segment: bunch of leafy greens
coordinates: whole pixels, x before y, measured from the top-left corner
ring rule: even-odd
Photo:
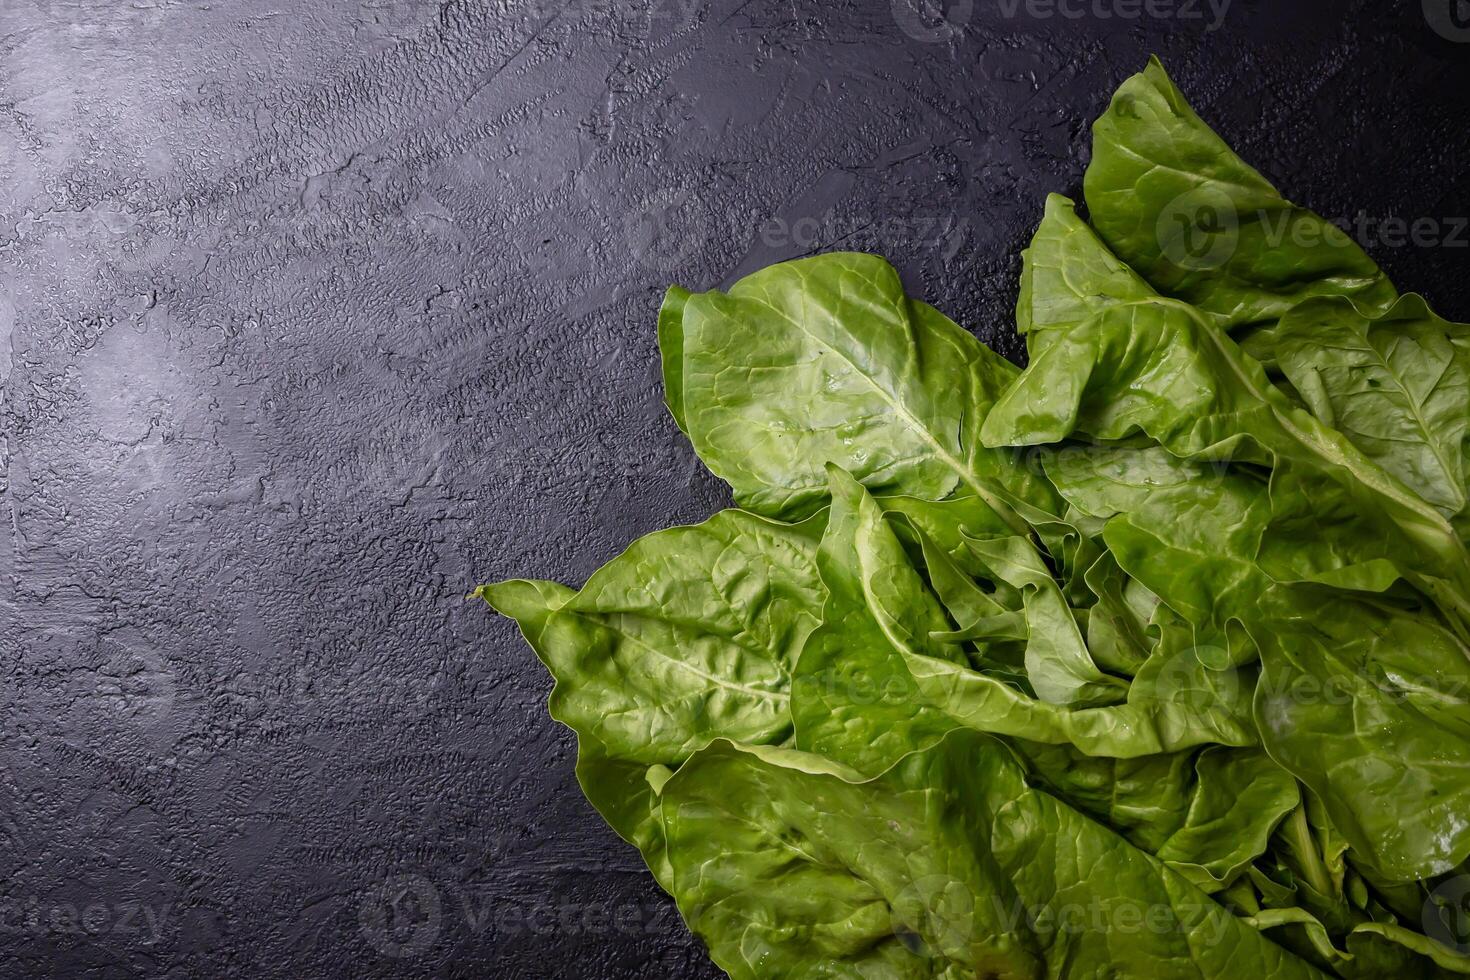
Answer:
[[[1470,509],[1470,326],[1447,322],[1393,284],[1338,228],[1287,201],[1208,129],[1155,62],[1123,85],[1095,127],[1084,219],[1055,195],[1025,256],[1018,318],[1030,364],[1019,371],[935,309],[910,297],[882,258],[841,252],[775,265],[714,293],[670,289],[658,323],[669,409],[703,461],[731,486],[741,508],[641,538],[576,591],[551,582],[512,580],[477,592],[520,627],[556,680],[549,710],[579,736],[578,777],[592,803],[645,860],[718,964],[735,978],[1424,977],[1470,973],[1458,906],[1470,889]]]

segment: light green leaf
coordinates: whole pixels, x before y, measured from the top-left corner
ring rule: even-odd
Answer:
[[[1070,607],[1048,568],[1027,537],[971,540],[970,548],[994,576],[1023,592],[1027,634],[1025,665],[1029,683],[1039,699],[1062,706],[1097,707],[1123,700],[1129,687],[1125,681],[1103,673],[1092,660]]]
[[[1032,359],[1039,355],[1056,335],[1088,321],[1091,317],[1116,304],[1145,300],[1157,296],[1156,291],[1120,260],[1098,238],[1095,232],[1077,216],[1072,200],[1053,193],[1046,198],[1044,216],[1027,249],[1022,252],[1023,267],[1017,311],[1017,329],[1026,336],[1028,350]]]
[[[1197,780],[1184,823],[1153,852],[1207,892],[1215,892],[1231,883],[1250,863],[1266,851],[1272,831],[1298,805],[1300,797],[1295,780],[1259,750],[1212,747],[1199,754],[1194,767]]]
[[[1110,442],[1142,433],[1175,456],[1199,462],[1235,462],[1275,468],[1291,474],[1302,486],[1300,493],[1322,497],[1330,506],[1353,507],[1361,533],[1401,574],[1431,596],[1464,636],[1470,636],[1470,558],[1456,533],[1439,512],[1372,461],[1341,435],[1291,403],[1270,384],[1263,369],[1211,323],[1185,304],[1164,300],[1113,307],[1055,341],[1021,376],[994,407],[983,425],[983,439],[992,446],[1053,444],[1075,433]]]
[[[1186,630],[1176,629],[1167,634],[1134,679],[1125,704],[1094,708],[1070,709],[1032,698],[1001,679],[947,660],[902,650],[910,674],[926,701],[968,728],[1052,745],[1069,744],[1088,755],[1133,758],[1176,751],[1209,743],[1239,746],[1256,745],[1257,737],[1248,712],[1253,680],[1234,670],[1220,671],[1201,660]]]
[[[1426,877],[1453,868],[1470,856],[1470,658],[1460,640],[1427,618],[1373,603],[1323,596],[1307,589],[1278,589],[1264,601],[1271,611],[1256,634],[1264,669],[1255,697],[1255,714],[1265,747],[1272,757],[1318,794],[1333,826],[1351,843],[1354,854],[1395,881]]]
[[[1470,361],[1450,338],[1470,332],[1470,327],[1450,323],[1434,315],[1420,297],[1409,294],[1377,318],[1363,314],[1347,299],[1321,299],[1302,304],[1287,312],[1274,334],[1277,363],[1322,423],[1335,427],[1370,458],[1448,516],[1463,510],[1466,502],[1464,448],[1470,395]]]
[[[1217,317],[1232,331],[1273,323],[1297,303],[1314,296],[1346,296],[1368,309],[1385,309],[1397,295],[1387,277],[1344,232],[1312,212],[1286,201],[1263,176],[1244,162],[1194,112],[1155,58],[1143,72],[1126,80],[1113,97],[1108,111],[1094,123],[1092,157],[1083,182],[1091,224],[1113,253],[1162,294],[1184,300]]]
[[[957,726],[955,722],[933,706],[925,704],[905,666],[900,649],[918,650],[929,656],[963,659],[961,647],[935,642],[931,636],[949,629],[943,609],[912,565],[877,502],[849,475],[834,466],[829,474],[832,505],[817,561],[828,593],[821,626],[811,634],[796,669],[792,710],[796,746],[838,761],[870,775],[883,771],[914,748],[929,744]]]
[[[578,778],[587,796],[618,834],[638,847],[663,882],[661,848],[648,773],[651,767],[675,767],[715,736],[755,743],[780,743],[791,738],[790,678],[800,649],[818,623],[824,592],[816,566],[816,539],[821,524],[781,525],[741,511],[725,511],[697,526],[673,528],[647,535],[595,573],[579,593],[552,582],[511,581],[481,587],[476,594],[519,624],[523,634],[557,682],[548,703],[551,715],[578,733]]]
[[[662,809],[679,909],[734,980],[831,977],[936,978],[1019,978],[1104,976],[1163,978],[1320,978],[1320,972],[1266,940],[1161,863],[1045,794],[1026,787],[1022,771],[1001,745],[982,736],[958,731],[871,781],[857,782],[804,755],[717,743],[696,755],[665,787]]]
[[[733,487],[737,501],[755,511],[775,517],[805,516],[825,504],[827,462],[843,467],[873,492],[940,500],[960,490],[981,498],[1018,534],[1025,528],[1007,501],[1014,496],[1045,507],[1052,502],[1045,481],[1009,464],[1008,454],[982,447],[977,432],[990,406],[1017,370],[935,309],[907,298],[894,268],[877,256],[833,253],[773,266],[745,278],[725,292],[671,292],[660,318],[660,338],[671,406],[705,465]]]

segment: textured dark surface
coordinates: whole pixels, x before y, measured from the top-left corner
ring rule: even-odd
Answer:
[[[917,292],[1009,353],[1018,256],[1049,190],[1079,195],[1091,121],[1114,86],[1156,50],[1203,114],[1291,196],[1331,216],[1435,218],[1441,245],[1366,243],[1402,286],[1425,291],[1445,315],[1470,319],[1470,235],[1453,219],[1469,214],[1470,46],[1435,33],[1418,3],[1233,2],[1221,20],[1201,1],[1197,18],[1037,18],[998,0],[950,4],[950,27],[897,2],[659,0],[154,2],[6,0],[0,7],[0,371],[3,380],[5,536],[0,555],[0,976],[9,977],[713,977],[631,850],[605,829],[575,788],[572,740],[544,715],[548,680],[509,625],[462,597],[475,582],[522,574],[577,582],[639,533],[704,516],[725,502],[660,406],[653,314],[667,282],[705,288],[770,262],[836,246],[886,252]]]

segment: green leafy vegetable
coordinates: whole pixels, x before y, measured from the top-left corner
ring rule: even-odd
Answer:
[[[659,319],[666,389],[672,411],[711,470],[731,484],[741,505],[773,517],[804,516],[823,505],[827,494],[826,462],[838,463],[871,488],[939,500],[961,489],[983,499],[1017,531],[1024,529],[1007,502],[1012,494],[1049,502],[1045,482],[1010,464],[1007,454],[982,447],[977,433],[987,410],[1015,376],[1016,369],[930,306],[908,299],[893,268],[876,256],[839,253],[775,266],[749,276],[726,293],[671,290]]]
[[[942,607],[908,560],[899,541],[874,500],[844,471],[831,472],[832,506],[817,562],[828,593],[822,624],[812,635],[797,666],[796,693],[791,710],[796,729],[796,745],[872,775],[882,772],[915,747],[933,742],[957,726],[945,713],[921,703],[915,683],[905,670],[899,649],[919,649],[937,657],[963,657],[959,647],[935,642],[930,637],[948,626]]]
[[[1277,363],[1315,415],[1325,424],[1336,428],[1366,454],[1450,517],[1466,505],[1464,446],[1467,430],[1466,404],[1470,402],[1470,359],[1461,344],[1470,339],[1470,328],[1437,318],[1419,296],[1409,295],[1377,318],[1366,316],[1347,300],[1319,300],[1301,304],[1284,315],[1274,336]]]
[[[1402,295],[1340,230],[1285,200],[1198,118],[1156,62],[1124,84],[1095,128],[1086,215],[1053,194],[1024,259],[1016,317],[1031,358],[1022,372],[906,291],[880,257],[839,252],[776,265],[717,291],[669,290],[657,320],[666,398],[677,425],[743,508],[641,538],[575,590],[550,582],[511,580],[476,592],[518,625],[555,680],[549,711],[578,734],[577,776],[589,800],[644,859],[717,963],[735,978],[1379,979],[1470,975],[1461,903],[1470,886],[1470,327],[1439,318],[1418,295]]]
[[[1312,212],[1290,203],[1258,172],[1243,161],[1197,116],[1155,58],[1142,73],[1125,81],[1093,128],[1093,154],[1083,182],[1091,223],[1115,255],[1162,294],[1187,301],[1205,313],[1217,315],[1230,330],[1271,324],[1300,301],[1317,296],[1345,296],[1375,310],[1388,306],[1397,294],[1386,276],[1343,231]]]
[[[791,735],[791,675],[805,638],[818,626],[824,594],[815,565],[815,525],[782,525],[739,511],[726,511],[697,526],[671,529],[646,536],[596,573],[578,594],[551,582],[513,581],[482,587],[477,593],[503,614],[513,618],[557,682],[550,704],[551,715],[577,732],[579,744],[578,779],[589,798],[619,834],[641,849],[656,872],[661,872],[662,841],[653,807],[657,781],[716,736],[757,744],[789,742]]]
[[[662,811],[675,874],[673,892],[691,927],[710,937],[713,959],[734,978],[862,976],[917,978],[1084,976],[1317,978],[1322,974],[1267,940],[1161,863],[1042,791],[1031,789],[1001,744],[971,733],[956,733],[930,748],[912,753],[883,775],[866,782],[819,757],[718,743],[695,758],[666,786]]]

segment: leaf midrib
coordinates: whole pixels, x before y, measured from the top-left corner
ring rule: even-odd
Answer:
[[[849,365],[856,375],[866,380],[871,388],[893,411],[896,415],[907,422],[910,427],[955,474],[958,478],[999,515],[1017,533],[1028,533],[1010,507],[981,482],[974,475],[960,460],[948,451],[917,417],[898,401],[855,361],[834,345],[813,333],[801,322],[791,316],[764,297],[752,296],[752,300],[760,304],[785,321],[823,350],[830,352]],[[806,290],[800,293],[804,315],[806,310],[807,297]]]

